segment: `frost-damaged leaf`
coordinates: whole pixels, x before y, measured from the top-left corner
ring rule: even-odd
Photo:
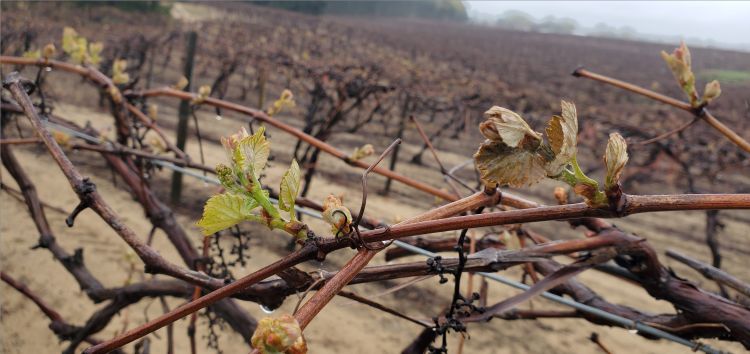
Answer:
[[[609,189],[611,187],[619,183],[621,173],[628,160],[627,148],[627,144],[624,138],[619,133],[611,133],[609,139],[604,157],[606,168],[605,188]]]
[[[264,318],[260,320],[251,339],[252,346],[262,354],[302,354],[307,353],[307,346],[300,325],[293,316],[285,314],[275,318],[271,317]]]
[[[300,170],[296,159],[293,159],[290,167],[285,173],[282,178],[280,186],[279,201],[278,205],[280,209],[289,212],[293,219],[294,217],[294,210],[295,200],[298,194],[300,186]]]
[[[331,225],[333,234],[338,236],[339,232],[347,235],[351,230],[350,226],[352,222],[352,217],[350,211],[343,204],[342,199],[333,195],[329,195],[323,203],[323,211],[322,215],[324,221]]]
[[[706,84],[702,99],[702,103],[708,104],[713,100],[720,96],[721,92],[720,84],[716,79]]]
[[[501,142],[510,147],[519,147],[519,145],[525,148],[538,146],[541,141],[541,134],[534,132],[519,114],[502,107],[494,106],[484,113],[486,121],[480,124],[480,132],[488,139]]]
[[[200,227],[203,234],[207,236],[228,228],[237,224],[244,220],[247,216],[251,214],[251,210],[258,206],[257,202],[250,198],[240,194],[223,193],[218,195],[212,196],[205,204],[202,219],[195,224]]]
[[[475,164],[485,182],[493,182],[501,185],[506,184],[516,187],[532,185],[545,177],[545,161],[543,157],[535,152],[528,151],[524,149],[514,148],[507,146],[501,142],[487,140],[480,147],[474,156]]]
[[[562,111],[562,116],[554,116],[548,123],[546,130],[548,140],[555,157],[552,161],[547,164],[546,168],[548,176],[556,176],[560,174],[564,168],[576,154],[577,136],[578,126],[576,108],[574,104],[563,100],[561,101]]]
[[[265,127],[261,126],[253,135],[242,138],[242,139],[235,148],[234,155],[235,162],[244,172],[253,174],[257,180],[259,177],[267,162],[270,151],[270,145],[264,136]]]
[[[682,89],[689,98],[691,105],[695,106],[699,104],[697,93],[695,87],[695,78],[691,68],[691,56],[688,48],[683,41],[680,46],[674,50],[670,55],[664,51],[661,52],[661,56],[665,61]]]

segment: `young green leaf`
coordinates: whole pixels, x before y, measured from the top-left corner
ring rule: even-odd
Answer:
[[[619,183],[621,174],[628,160],[627,148],[627,144],[624,138],[619,133],[611,133],[609,139],[604,157],[606,168],[605,188],[608,190]]]
[[[686,94],[694,107],[700,104],[695,86],[695,78],[691,68],[691,56],[688,48],[683,41],[680,46],[674,50],[670,55],[664,51],[661,52],[661,56],[665,61],[682,89]]]
[[[113,74],[112,79],[112,83],[120,85],[128,83],[130,80],[129,74],[126,72],[127,66],[127,60],[118,59],[113,62],[112,68]]]
[[[199,87],[198,94],[191,100],[191,104],[193,105],[197,105],[201,104],[210,96],[211,92],[211,86],[207,85],[203,85]]]
[[[78,34],[73,28],[69,27],[65,27],[63,30],[62,47],[64,52],[70,55],[70,54],[76,50],[77,44],[77,40]]]
[[[300,186],[300,170],[296,159],[293,159],[290,167],[283,175],[280,186],[279,201],[278,205],[280,209],[289,212],[293,221],[295,218],[294,207],[296,198],[299,192]]]
[[[261,126],[253,135],[242,138],[234,149],[234,161],[245,173],[252,173],[255,179],[258,179],[266,164],[270,153],[270,145],[264,136],[265,127]]]
[[[279,98],[275,101],[273,103],[267,110],[267,114],[272,116],[280,112],[285,109],[289,109],[294,107],[295,105],[294,97],[292,93],[289,89],[284,89],[281,94]]]
[[[546,168],[548,176],[558,176],[576,154],[577,136],[578,126],[576,108],[574,104],[563,100],[561,101],[562,111],[562,116],[555,115],[548,123],[546,130],[548,140],[555,157],[547,164]]]
[[[56,46],[52,43],[48,43],[43,49],[42,53],[44,58],[48,60],[55,56],[56,51]]]
[[[373,154],[374,154],[374,149],[372,145],[370,144],[366,144],[362,146],[355,149],[353,153],[348,157],[352,161],[357,161],[362,159]]]
[[[258,205],[256,201],[242,194],[225,193],[212,196],[205,204],[202,218],[196,225],[200,227],[203,234],[207,236],[228,228],[233,226],[245,220]]]

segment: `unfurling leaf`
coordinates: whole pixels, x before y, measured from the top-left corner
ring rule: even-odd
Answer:
[[[63,31],[62,46],[64,52],[69,55],[77,49],[77,40],[78,34],[73,28],[69,27],[64,27]]]
[[[98,66],[101,61],[101,53],[103,50],[103,44],[100,42],[89,43],[88,50],[88,54],[87,59],[88,63],[94,66]]]
[[[73,63],[81,65],[86,64],[97,66],[101,61],[101,53],[103,49],[103,45],[101,42],[89,43],[86,38],[81,36],[71,27],[65,27],[63,31],[62,48],[64,52],[68,55]]]
[[[576,154],[577,136],[578,126],[576,108],[574,104],[563,100],[561,101],[562,111],[562,116],[554,116],[548,123],[546,130],[548,140],[555,157],[546,167],[547,175],[553,177],[559,175],[562,171]]]
[[[293,159],[290,167],[283,175],[280,186],[279,201],[278,205],[280,209],[289,212],[293,221],[295,218],[294,207],[296,198],[299,192],[300,186],[300,170],[296,159]]]
[[[187,87],[189,83],[188,79],[184,76],[181,76],[178,82],[173,85],[173,88],[178,90],[182,90],[186,87]]]
[[[706,84],[703,95],[702,99],[702,103],[707,104],[713,100],[720,96],[721,92],[720,84],[716,79]]]
[[[700,104],[695,86],[695,78],[691,68],[691,58],[689,50],[685,43],[683,41],[680,46],[674,50],[671,54],[669,54],[662,50],[661,55],[681,87],[688,97],[691,105],[695,107]]]
[[[307,346],[300,325],[292,315],[282,315],[274,318],[268,317],[260,320],[251,339],[252,346],[262,354],[303,354],[307,353]]]
[[[244,195],[240,194],[223,193],[218,195],[212,196],[205,204],[202,217],[196,225],[200,227],[203,234],[207,236],[228,228],[233,226],[243,221],[251,214],[251,210],[257,207],[258,203],[254,200]]]
[[[129,73],[126,73],[127,65],[127,60],[118,59],[114,61],[112,68],[113,74],[112,78],[112,82],[119,85],[126,84],[130,81]]]
[[[525,148],[532,147],[535,149],[539,144],[541,140],[541,134],[533,131],[523,118],[514,112],[502,107],[494,106],[484,113],[486,121],[480,124],[480,131],[489,140],[501,142],[510,147],[521,147]]]
[[[55,56],[56,51],[56,46],[52,43],[48,43],[43,49],[43,57],[48,60]]]
[[[609,139],[604,157],[604,161],[606,166],[606,171],[605,188],[608,190],[619,183],[622,171],[628,160],[627,148],[627,144],[624,138],[619,133],[611,133]]]
[[[348,234],[351,230],[352,217],[350,211],[343,204],[340,198],[330,194],[323,203],[323,211],[322,215],[324,221],[331,225],[334,235],[338,235],[339,233]]]
[[[203,85],[199,87],[199,88],[197,96],[196,96],[191,100],[191,104],[196,105],[203,103],[210,95],[211,93],[211,86],[207,85]]]
[[[480,147],[474,156],[475,164],[481,175],[482,180],[488,183],[507,184],[516,187],[532,185],[545,177],[545,161],[543,157],[534,151],[528,151],[524,149],[511,148],[500,142],[487,140]]]
[[[349,160],[353,161],[357,161],[374,154],[374,149],[372,145],[370,144],[366,144],[362,146],[355,149],[353,153],[349,156]]]
[[[252,135],[243,137],[234,148],[233,155],[233,161],[244,173],[253,175],[255,179],[258,179],[266,164],[270,153],[270,145],[264,134],[266,127],[262,126]]]
[[[295,105],[294,98],[292,92],[288,89],[284,89],[281,94],[279,98],[275,101],[272,104],[267,110],[267,115],[274,115],[280,112],[285,109],[293,108]]]

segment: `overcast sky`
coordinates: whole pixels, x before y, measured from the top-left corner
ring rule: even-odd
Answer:
[[[549,15],[557,17],[569,17],[575,19],[582,27],[592,27],[601,21],[615,27],[628,26],[635,28],[638,33],[671,36],[677,35],[686,38],[712,39],[722,43],[737,45],[743,47],[750,47],[750,1],[715,1],[711,2],[651,1],[604,1],[598,2],[584,1],[466,1],[470,15],[480,14],[491,16],[497,16],[508,10],[518,10],[528,13],[538,20]]]

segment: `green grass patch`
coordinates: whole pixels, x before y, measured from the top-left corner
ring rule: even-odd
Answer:
[[[710,69],[699,72],[698,77],[701,79],[706,81],[717,80],[721,83],[734,84],[750,83],[750,71],[729,70],[717,69]]]

